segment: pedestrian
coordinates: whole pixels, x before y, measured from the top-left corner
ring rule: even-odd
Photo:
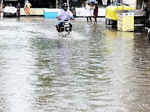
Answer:
[[[27,0],[25,4],[25,8],[24,6],[25,10],[26,16],[29,15],[30,15],[30,11],[31,3]]]
[[[94,23],[97,23],[98,9],[98,4],[95,4],[94,13],[93,11],[94,19]]]
[[[144,23],[145,27],[149,27],[150,26],[149,23],[149,14],[150,12],[148,6],[145,4],[144,3],[144,8],[143,9],[145,13],[144,14],[145,19],[144,17]],[[148,4],[148,3],[147,2],[147,4]]]
[[[92,15],[91,10],[92,12],[90,5],[89,6],[88,1],[85,1],[85,16],[87,19],[87,23],[90,19],[90,22],[92,22]]]
[[[20,3],[18,3],[17,6],[17,17],[20,17]]]
[[[111,0],[107,0],[107,5],[108,7],[111,3]]]

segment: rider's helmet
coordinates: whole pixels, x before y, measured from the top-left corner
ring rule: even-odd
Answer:
[[[66,3],[64,3],[62,7],[66,12],[68,8],[68,4]]]

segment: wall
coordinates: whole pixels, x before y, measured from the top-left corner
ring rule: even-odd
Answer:
[[[39,16],[44,16],[44,12],[46,11],[47,12],[58,12],[59,10],[60,9],[56,9],[44,8],[31,8],[31,11],[30,15]],[[84,17],[85,15],[85,8],[77,8],[75,9],[76,11],[76,16],[79,17]],[[105,15],[105,8],[99,8],[99,11],[98,16],[104,17]],[[20,13],[22,16],[26,15],[24,9],[25,8],[21,8]]]
[[[76,16],[79,17],[83,17],[87,14],[84,13],[86,13],[85,8],[76,8]],[[103,17],[104,15],[105,17],[105,8],[99,8],[98,15],[99,16]]]
[[[44,11],[43,13],[44,8],[31,8],[31,10],[30,15],[39,16],[43,15]],[[20,15],[26,15],[24,9],[25,8],[21,8],[20,13]]]

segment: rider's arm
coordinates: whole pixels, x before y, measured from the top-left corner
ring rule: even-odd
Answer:
[[[71,20],[74,20],[73,14],[69,9],[69,13]]]
[[[60,20],[60,17],[61,11],[59,11],[57,17],[58,20]]]

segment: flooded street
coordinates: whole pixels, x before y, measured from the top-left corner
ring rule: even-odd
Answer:
[[[61,38],[57,33],[55,29],[56,20],[45,19],[41,17],[23,17],[18,20],[15,18],[6,18],[0,21],[0,112],[149,112],[150,110],[150,42],[146,38],[146,34],[141,32],[121,32],[105,27],[104,18],[99,19],[98,23],[96,24],[87,23],[85,19],[77,19],[72,22],[73,26],[73,31],[70,36],[70,38]]]

